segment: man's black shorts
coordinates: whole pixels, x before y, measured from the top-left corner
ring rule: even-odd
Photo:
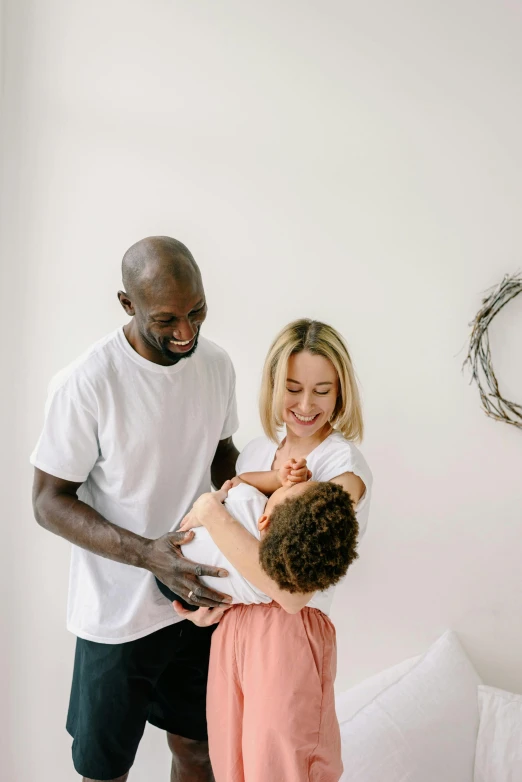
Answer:
[[[123,775],[131,768],[147,721],[170,733],[196,740],[206,740],[206,692],[211,636],[215,626],[200,628],[185,620],[162,629],[135,641],[119,644],[103,644],[77,638],[77,642],[67,728],[74,740],[72,750],[75,769],[82,776],[98,780],[112,780]]]

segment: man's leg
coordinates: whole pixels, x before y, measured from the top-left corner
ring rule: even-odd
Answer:
[[[215,782],[209,757],[206,722],[206,690],[211,639],[215,626],[200,628],[188,621],[182,621],[166,629],[170,639],[169,661],[156,683],[147,718],[150,724],[166,731],[168,744],[172,754],[171,782]]]
[[[208,750],[208,742],[188,739],[173,734],[167,733],[168,743],[172,753],[172,759],[171,782],[214,782],[214,778],[211,767]]]
[[[72,753],[75,770],[87,782],[109,781],[114,782],[126,782],[142,737],[156,684],[169,659],[169,637],[163,629],[141,639],[119,644],[105,644],[78,639],[77,644],[67,728],[73,738]]]
[[[215,626],[199,628],[186,619],[173,627],[177,637],[172,649],[171,662],[157,682],[153,700],[148,716],[148,722],[167,732],[168,743],[173,756],[171,781],[179,782],[213,782],[208,750],[206,715],[206,692],[211,639]]]

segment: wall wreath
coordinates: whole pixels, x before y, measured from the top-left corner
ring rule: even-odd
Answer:
[[[488,290],[481,307],[474,320],[469,324],[472,328],[467,357],[463,365],[471,368],[471,382],[475,382],[478,387],[483,408],[487,415],[497,420],[502,421],[522,429],[522,405],[509,401],[502,396],[493,367],[490,347],[488,330],[492,321],[502,308],[522,292],[522,273],[518,272],[512,275],[506,275],[499,285]]]

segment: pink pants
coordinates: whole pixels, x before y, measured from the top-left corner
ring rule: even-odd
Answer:
[[[342,773],[339,724],[336,717],[333,686],[336,670],[336,641],[335,628],[326,616],[317,609],[307,608],[292,616],[273,603],[266,605],[236,605],[226,612],[212,638],[207,697],[207,713],[210,755],[216,782],[338,782]]]

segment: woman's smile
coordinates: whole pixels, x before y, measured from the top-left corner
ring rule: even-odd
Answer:
[[[297,422],[302,425],[307,426],[313,425],[316,420],[320,414],[320,412],[310,416],[304,416],[300,414],[293,410],[289,412],[291,412]]]

